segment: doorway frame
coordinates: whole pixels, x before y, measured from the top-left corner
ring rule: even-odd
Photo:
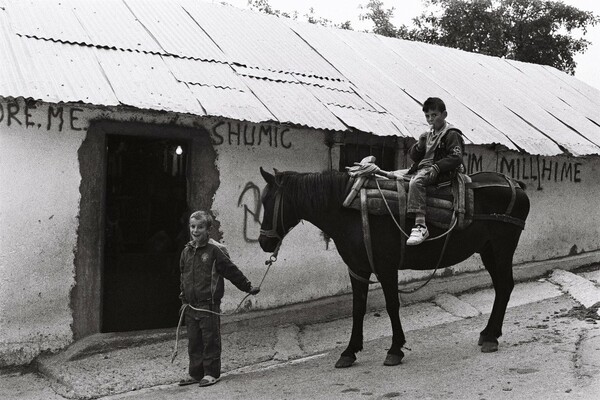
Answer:
[[[99,120],[91,121],[87,134],[78,152],[81,179],[80,186],[80,195],[79,224],[77,234],[77,245],[74,262],[75,282],[70,295],[70,304],[73,318],[72,327],[74,341],[90,335],[101,332],[102,325],[104,258],[104,231],[106,210],[105,201],[107,157],[106,142],[107,135],[117,135],[186,140],[189,144],[187,204],[191,208],[211,208],[214,195],[219,185],[219,175],[216,166],[216,153],[209,132],[200,126],[192,128],[173,125],[123,121]]]

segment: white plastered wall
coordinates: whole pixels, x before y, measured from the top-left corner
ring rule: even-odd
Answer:
[[[254,285],[258,285],[266,272],[265,262],[270,255],[261,250],[257,241],[260,225],[245,210],[244,206],[253,211],[260,210],[260,220],[262,220],[262,208],[257,188],[261,193],[266,184],[259,172],[261,166],[272,174],[274,168],[280,171],[319,172],[329,169],[329,156],[323,132],[305,129],[280,129],[278,133],[284,130],[283,141],[267,143],[263,140],[260,145],[247,146],[234,140],[231,144],[226,136],[229,129],[220,125],[221,136],[225,137],[223,143],[216,146],[218,157],[217,163],[221,179],[220,186],[215,197],[213,207],[221,224],[223,242],[228,248],[233,260],[248,277]],[[260,296],[250,297],[248,301],[252,303],[251,307],[268,308],[334,295],[349,289],[349,283],[346,268],[336,250],[333,241],[326,242],[320,230],[307,221],[296,226],[285,238],[278,257],[265,279]],[[234,309],[245,294],[240,292],[232,285],[228,283],[223,301],[223,309]],[[248,133],[253,125],[248,125]],[[252,186],[255,190],[245,190]]]
[[[42,109],[26,109],[24,101],[15,102],[0,99],[0,156],[0,313],[0,365],[28,362],[41,351],[61,348],[71,341],[69,297],[73,281],[73,258],[77,237],[80,178],[77,153],[86,131],[75,131],[60,125],[59,117],[48,125],[47,115],[42,119]]]
[[[100,110],[78,105],[54,105],[35,103],[27,107],[24,101],[0,98],[0,311],[0,365],[26,364],[42,351],[55,351],[68,345],[73,341],[70,296],[75,277],[74,256],[76,250],[81,181],[78,153],[91,120],[102,119],[204,127],[214,138],[220,184],[213,200],[213,210],[217,215],[224,243],[228,246],[233,259],[255,285],[259,283],[266,269],[265,262],[269,255],[261,250],[257,242],[259,225],[247,209],[261,216],[260,193],[265,185],[258,168],[315,172],[329,168],[329,155],[324,133],[310,129],[288,128],[272,124],[258,125],[211,118],[203,119],[166,113],[136,112],[111,109]],[[596,204],[600,194],[599,157],[582,158],[525,156],[515,153],[497,153],[482,147],[469,146],[465,160],[470,172],[496,169],[527,183],[532,209],[515,258],[515,263],[544,260],[600,249],[600,213]],[[266,279],[260,296],[250,298],[247,307],[265,309],[339,294],[350,291],[347,271],[332,242],[326,242],[319,230],[308,222],[294,228],[285,239],[278,258]],[[224,311],[233,310],[244,295],[228,283],[223,303]],[[480,258],[476,256],[450,269],[455,274],[482,269]],[[428,272],[403,271],[400,275],[401,283],[428,276]],[[259,145],[257,135],[262,127],[272,133],[264,133]],[[248,139],[253,128],[255,132],[254,142]]]

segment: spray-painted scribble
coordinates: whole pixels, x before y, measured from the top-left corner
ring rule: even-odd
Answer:
[[[253,243],[258,241],[258,237],[260,224],[260,213],[262,205],[260,197],[260,188],[252,182],[247,182],[238,199],[238,207],[244,206],[243,229],[244,240],[249,243]]]

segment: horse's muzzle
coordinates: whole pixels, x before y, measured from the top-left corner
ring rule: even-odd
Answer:
[[[273,237],[269,237],[262,235],[260,235],[258,240],[260,245],[261,249],[266,252],[274,252],[277,247],[279,243],[280,239]]]

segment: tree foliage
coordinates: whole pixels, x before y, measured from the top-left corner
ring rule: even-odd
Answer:
[[[298,19],[298,12],[296,11],[291,13],[275,9],[270,5],[269,0],[248,0],[248,5],[250,9],[267,14],[294,19],[294,20]],[[303,15],[307,22],[314,24],[325,26],[331,26],[343,29],[352,30],[351,21],[346,21],[339,24],[334,24],[331,20],[317,16],[313,7],[311,7],[308,13]]]
[[[359,8],[367,11],[358,17],[362,20],[370,20],[374,23],[373,33],[379,34],[383,36],[394,37],[398,36],[398,29],[393,25],[391,21],[393,17],[394,7],[389,9],[385,9],[381,0],[369,0],[367,4]]]
[[[425,12],[413,19],[414,26],[409,27],[405,25],[397,27],[392,24],[395,8],[386,9],[382,0],[369,0],[360,8],[364,11],[358,18],[373,22],[373,32],[385,36],[426,42],[499,57],[552,66],[569,73],[573,74],[576,66],[574,55],[585,52],[590,42],[574,36],[580,33],[584,36],[588,28],[600,22],[600,18],[559,1],[541,0],[424,0]],[[289,14],[272,8],[267,0],[248,0],[248,4],[251,8],[264,13],[296,19],[299,13]],[[311,7],[309,14],[303,15],[308,22],[345,29],[352,29],[349,21],[339,24],[333,24],[330,20],[317,17]]]
[[[442,12],[427,11],[414,19],[414,27],[410,28],[403,26],[398,30],[397,37],[442,45],[499,57],[552,66],[572,74],[576,66],[574,56],[585,51],[590,42],[582,38],[572,36],[579,31],[585,34],[588,27],[597,24],[600,20],[591,13],[566,5],[560,1],[528,0],[427,0],[426,4],[428,8],[439,7]]]

